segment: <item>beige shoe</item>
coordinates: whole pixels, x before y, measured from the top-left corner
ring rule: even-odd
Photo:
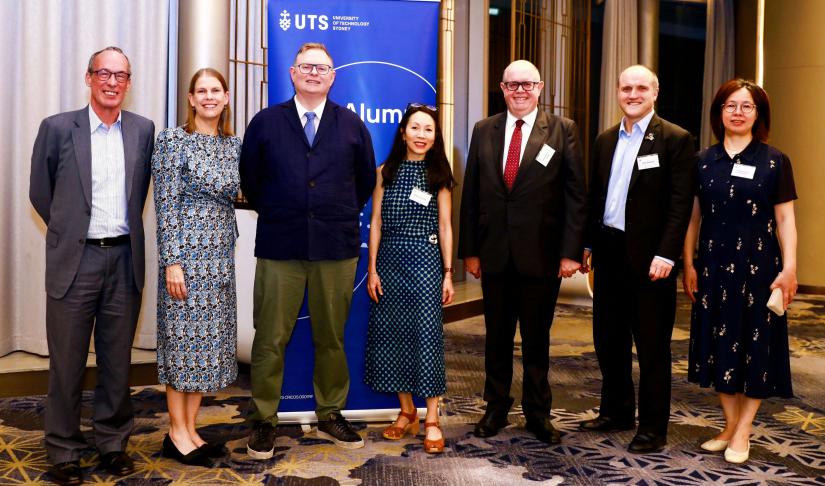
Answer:
[[[750,444],[748,440],[748,445],[746,450],[741,452],[740,451],[736,451],[730,448],[726,448],[724,453],[724,457],[727,462],[735,464],[739,464],[743,463],[747,461],[749,457]]]
[[[701,449],[712,452],[719,452],[723,451],[727,448],[729,441],[716,439],[712,439],[705,442],[700,445]]]

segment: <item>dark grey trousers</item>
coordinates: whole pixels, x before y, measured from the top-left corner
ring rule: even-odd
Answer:
[[[141,302],[141,294],[135,286],[130,244],[105,248],[85,245],[76,278],[65,296],[59,299],[48,297],[46,313],[48,346],[50,357],[48,394],[45,415],[45,443],[50,461],[55,464],[79,459],[81,451],[87,444],[80,429],[82,378],[86,365],[91,334],[94,329],[97,370],[97,385],[94,392],[93,413],[95,445],[101,453],[125,450],[133,425],[133,415],[128,384],[131,359],[131,349]]]

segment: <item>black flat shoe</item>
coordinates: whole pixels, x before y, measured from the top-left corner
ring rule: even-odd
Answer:
[[[229,450],[225,445],[225,443],[216,443],[212,444],[206,443],[198,448],[202,453],[204,455],[209,458],[222,458],[229,454]]]
[[[474,427],[473,433],[476,437],[485,438],[495,436],[500,430],[508,425],[508,422],[506,416],[506,412],[503,414],[494,412],[488,410],[479,422]]]
[[[134,462],[124,451],[114,451],[100,455],[100,465],[111,474],[119,476],[123,476],[131,474],[135,472]]]
[[[52,465],[49,470],[50,479],[57,484],[64,486],[72,486],[81,485],[83,482],[83,478],[81,469],[79,465],[79,461],[70,461]]]
[[[161,453],[164,457],[176,460],[184,465],[205,467],[210,468],[214,466],[213,462],[199,449],[195,449],[187,454],[182,454],[174,444],[168,434],[167,434],[164,439]]]
[[[550,419],[548,418],[527,418],[525,428],[534,434],[538,440],[550,445],[556,445],[561,443],[561,437],[559,432],[554,427]]]
[[[607,416],[601,416],[594,419],[583,421],[579,423],[579,428],[586,431],[612,432],[630,430],[635,427],[635,420],[624,421],[620,421]]]
[[[652,433],[644,432],[642,433],[637,433],[629,445],[628,450],[633,453],[641,454],[658,452],[662,451],[667,443],[666,436]]]

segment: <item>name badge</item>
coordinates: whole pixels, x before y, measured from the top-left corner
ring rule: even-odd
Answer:
[[[658,156],[658,154],[651,154],[649,155],[641,156],[637,157],[637,164],[639,170],[643,170],[660,167]]]
[[[732,169],[731,176],[749,179],[753,179],[755,174],[756,167],[754,166],[743,164],[734,164]]]
[[[536,161],[546,167],[549,163],[551,159],[555,152],[555,150],[546,144],[544,144],[536,158]]]
[[[413,201],[424,206],[428,206],[432,198],[432,194],[414,187],[409,197]]]

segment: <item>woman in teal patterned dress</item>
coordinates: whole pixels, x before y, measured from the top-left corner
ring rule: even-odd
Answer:
[[[419,424],[412,395],[425,397],[427,406],[424,447],[427,453],[443,452],[444,438],[438,423],[438,402],[446,387],[444,359],[442,307],[453,299],[452,266],[451,190],[454,182],[447,158],[435,108],[412,103],[402,117],[389,157],[379,169],[374,193],[369,243],[368,292],[372,300],[366,352],[365,382],[377,391],[398,393],[401,410],[396,421],[382,435],[389,440],[399,440],[407,433],[417,435]]]
[[[163,454],[189,465],[211,466],[210,457],[219,457],[227,452],[223,444],[208,444],[198,435],[195,425],[202,394],[226,387],[237,378],[236,345],[237,337],[234,250],[237,233],[233,203],[239,188],[238,164],[241,142],[232,132],[227,83],[220,73],[209,67],[196,72],[190,82],[188,99],[191,107],[185,126],[163,130],[158,137],[152,160],[159,260],[157,365],[160,383],[166,385],[170,427],[163,445]]]

